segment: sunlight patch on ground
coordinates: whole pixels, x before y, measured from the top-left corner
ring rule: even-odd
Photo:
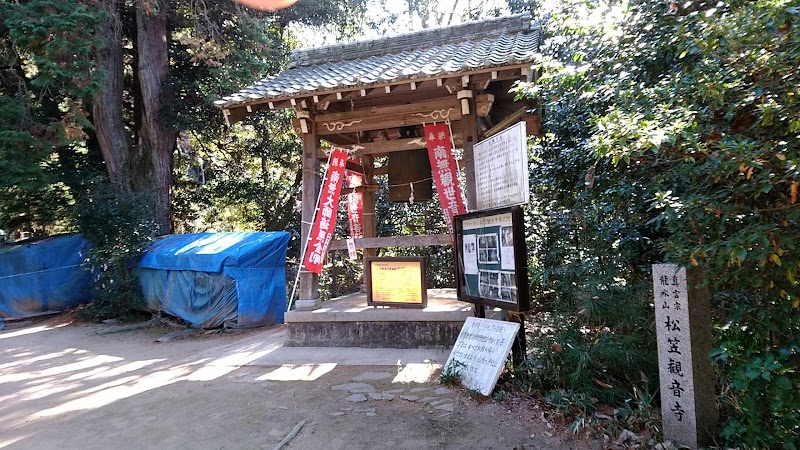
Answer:
[[[4,333],[0,334],[0,340],[13,338],[25,335],[32,334],[52,329],[52,327],[42,326],[37,326],[39,327],[34,327],[22,329],[17,331],[9,332]]]
[[[8,438],[4,439],[5,438],[0,437],[0,448],[4,448],[12,445],[16,443],[29,437],[31,435],[21,435],[12,438]]]
[[[16,361],[2,364],[0,364],[0,370],[3,370],[22,365],[28,365],[33,363],[65,356],[70,353],[75,352],[75,349],[70,348],[59,352],[54,352],[30,358],[26,357],[34,352],[28,352],[12,356],[15,358],[20,358]]]
[[[123,385],[127,383],[130,383],[141,377],[137,375],[131,375],[129,376],[113,380],[98,386],[73,393],[67,397],[71,399],[78,398],[85,395],[103,391],[107,389]]]
[[[184,365],[152,373],[139,378],[135,382],[113,387],[86,395],[83,391],[77,394],[82,396],[58,406],[44,410],[29,416],[26,420],[35,420],[45,417],[50,417],[73,412],[100,408],[116,401],[171,384],[181,380],[183,376],[190,372],[191,367]]]
[[[22,329],[17,331],[0,333],[0,340],[12,338],[36,333],[44,331],[48,331],[53,329],[65,327],[71,323],[71,322],[66,322],[57,324],[52,326],[39,326],[27,328]]]
[[[306,364],[298,365],[286,364],[266,374],[256,378],[256,381],[313,381],[330,372],[338,365],[334,363],[323,363],[321,364]]]
[[[73,363],[61,365],[35,372],[25,372],[14,374],[0,375],[0,384],[5,383],[23,381],[38,378],[64,374],[75,371],[87,369],[101,365],[123,360],[124,358],[105,355],[99,355],[94,357],[89,358]]]
[[[160,362],[166,361],[166,358],[162,358],[158,359],[144,360],[138,361],[134,361],[116,368],[110,368],[88,375],[85,379],[90,380],[99,379],[117,376],[130,372],[135,371]]]
[[[211,381],[221,377],[239,368],[239,366],[226,366],[206,365],[196,370],[187,376],[185,380],[192,381]]]
[[[429,363],[409,363],[402,367],[392,381],[392,383],[423,383],[431,381],[436,378],[435,377],[436,372],[441,368],[441,365]]]
[[[51,383],[47,383],[22,390],[17,394],[24,400],[34,400],[44,398],[48,396],[61,393],[75,389],[80,388],[82,384],[75,382],[71,383],[59,383],[55,384]]]

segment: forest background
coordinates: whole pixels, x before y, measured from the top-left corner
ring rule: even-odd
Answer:
[[[155,234],[217,230],[290,230],[297,236],[300,143],[290,130],[288,113],[259,113],[228,129],[212,101],[284,68],[290,51],[310,35],[327,37],[327,43],[527,11],[542,25],[544,38],[539,81],[518,86],[517,95],[538,100],[543,135],[530,142],[531,203],[527,207],[530,276],[537,329],[531,336],[531,356],[510,381],[521,391],[544,397],[575,431],[626,427],[658,433],[658,391],[650,264],[667,261],[702,268],[713,296],[715,365],[722,418],[718,445],[752,448],[797,448],[800,444],[800,256],[800,208],[797,201],[800,167],[800,4],[791,0],[655,2],[640,0],[597,2],[571,0],[482,2],[343,0],[305,1],[281,12],[255,12],[228,1],[4,0],[0,5],[0,228],[12,236],[79,231],[98,244],[90,262],[99,268],[98,317],[123,313],[136,298],[136,283],[126,264]],[[443,223],[436,203],[394,204],[379,195],[379,234],[443,232]],[[331,257],[324,284],[328,296],[348,291],[358,276],[358,266],[341,255]],[[453,286],[452,253],[417,248],[435,270],[431,286]],[[296,238],[289,259],[298,257]]]

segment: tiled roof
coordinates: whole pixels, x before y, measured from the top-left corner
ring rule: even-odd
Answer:
[[[531,63],[535,61],[539,45],[539,29],[533,27],[530,14],[516,15],[372,40],[293,51],[287,69],[272,77],[266,78],[216,102],[217,107],[227,108],[268,101],[313,95],[324,92],[386,85],[402,81],[465,73],[498,67]]]

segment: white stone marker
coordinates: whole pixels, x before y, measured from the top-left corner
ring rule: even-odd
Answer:
[[[468,317],[463,326],[447,361],[443,367],[442,372],[446,374],[450,367],[459,374],[462,384],[468,389],[476,390],[486,396],[490,395],[498,379],[519,329],[520,323]]]
[[[703,445],[711,445],[717,420],[715,385],[709,354],[711,347],[711,322],[708,289],[697,287],[700,280],[700,271],[690,269],[688,280],[686,269],[673,264],[653,264],[654,301],[657,337],[663,428],[665,438],[677,445],[696,449]]]

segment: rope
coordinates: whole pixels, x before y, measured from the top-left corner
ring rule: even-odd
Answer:
[[[0,277],[0,280],[5,279],[13,278],[30,275],[44,273],[59,270],[77,267],[81,267],[83,264],[74,264],[76,265],[65,266],[56,268],[41,270],[33,272],[29,272],[21,274],[17,274],[5,276]]]

